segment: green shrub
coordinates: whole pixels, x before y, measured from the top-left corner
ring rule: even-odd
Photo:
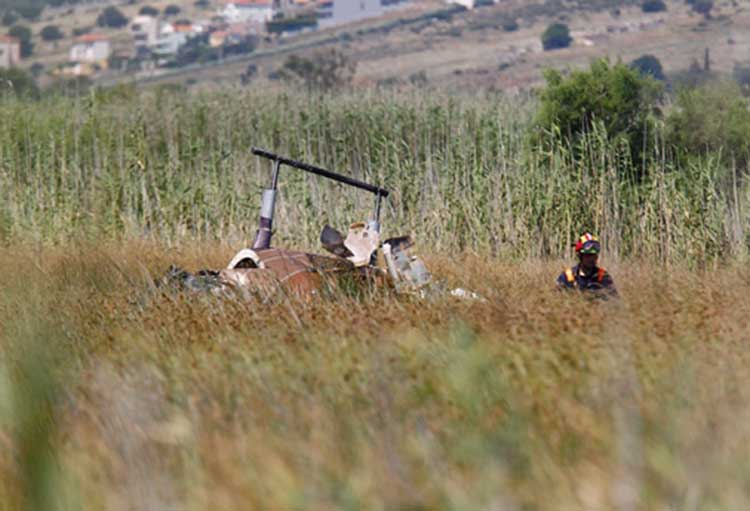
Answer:
[[[548,27],[542,35],[542,43],[544,50],[551,50],[563,48],[570,46],[572,39],[567,25],[559,23],[554,23]]]
[[[128,19],[120,10],[111,6],[104,9],[97,18],[96,22],[99,27],[121,28],[128,24]]]
[[[513,32],[519,29],[519,25],[516,19],[507,19],[503,21],[501,25],[503,30],[507,32]]]
[[[667,10],[667,7],[663,0],[647,0],[643,2],[642,7],[643,12],[647,13],[662,12]]]
[[[720,156],[722,160],[728,163],[733,160],[746,166],[750,159],[750,101],[743,97],[739,84],[728,81],[710,83],[694,89],[683,89],[676,95],[674,107],[666,119],[666,136],[669,143],[683,156],[702,156],[714,154]]]
[[[718,80],[720,76],[715,72],[709,70],[695,58],[688,69],[670,73],[667,79],[670,89],[677,91],[683,89],[689,89],[701,87]]]
[[[687,3],[691,4],[693,10],[698,13],[703,15],[707,18],[710,18],[711,14],[714,4],[713,0],[693,0]]]
[[[20,55],[25,58],[31,56],[33,53],[34,45],[32,41],[32,32],[28,27],[21,25],[15,25],[8,30],[8,35],[17,39],[20,41]]]
[[[596,122],[602,126],[609,137],[625,139],[629,145],[634,162],[642,161],[644,146],[648,140],[647,135],[651,131],[654,109],[660,99],[661,87],[654,79],[642,76],[635,70],[623,64],[612,65],[605,59],[594,61],[588,71],[574,71],[567,77],[555,69],[544,72],[547,85],[541,94],[541,103],[536,125],[542,129],[559,129],[563,137],[571,144],[577,143],[584,134],[592,131]]]
[[[643,76],[650,76],[661,81],[665,80],[665,77],[661,63],[658,58],[650,54],[645,54],[630,63],[631,68],[638,71]]]
[[[174,16],[178,15],[181,11],[181,8],[177,5],[173,4],[169,4],[171,5],[166,6],[163,12],[165,16]]]
[[[327,91],[341,88],[350,84],[356,69],[356,62],[352,60],[345,54],[334,49],[329,52],[321,52],[314,55],[310,58],[306,58],[293,55],[287,58],[278,74],[279,78],[289,82],[304,85],[308,90]]]
[[[159,15],[159,9],[149,5],[144,5],[139,11],[139,15],[151,16],[154,17]]]
[[[39,96],[39,90],[33,77],[25,71],[17,68],[0,69],[0,99],[10,95],[17,97],[36,98]]]
[[[44,41],[51,42],[58,41],[64,38],[64,34],[61,30],[58,25],[47,25],[41,30],[40,35]]]

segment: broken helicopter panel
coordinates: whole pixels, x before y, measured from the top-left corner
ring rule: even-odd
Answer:
[[[392,288],[399,293],[413,293],[423,296],[432,282],[432,277],[421,259],[411,252],[413,243],[409,235],[381,240],[380,214],[383,200],[389,196],[389,190],[308,164],[280,156],[262,149],[252,148],[253,154],[271,161],[273,166],[270,188],[263,191],[258,230],[251,248],[241,249],[223,270],[202,270],[194,274],[172,266],[164,280],[187,290],[208,291],[217,294],[237,292],[249,298],[253,296],[268,299],[279,293],[292,294],[305,298],[315,296],[326,290],[340,290],[346,285]],[[358,222],[351,225],[346,236],[328,225],[323,228],[320,238],[322,246],[334,256],[313,254],[302,251],[272,247],[271,243],[278,184],[282,165],[320,176],[374,194],[375,198],[373,219],[367,222]]]

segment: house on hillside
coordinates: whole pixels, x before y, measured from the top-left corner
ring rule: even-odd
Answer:
[[[75,39],[75,43],[70,50],[69,60],[72,62],[96,64],[102,67],[106,67],[109,58],[112,54],[112,47],[109,38],[101,34],[92,33],[83,35]]]
[[[184,32],[173,32],[165,34],[161,34],[156,43],[149,48],[154,56],[164,58],[176,55],[181,47],[187,43],[189,38],[188,34]]]
[[[468,9],[472,9],[482,5],[495,4],[499,2],[499,0],[446,0],[446,3],[451,4],[462,5]]]
[[[135,18],[131,24],[130,29],[133,36],[136,50],[146,47],[154,45],[159,37],[160,24],[158,19],[154,17],[145,15],[140,15]]]
[[[0,36],[0,68],[9,68],[17,66],[21,62],[20,49],[20,41],[16,38],[8,36]]]
[[[325,28],[346,23],[358,21],[372,17],[376,17],[382,15],[384,11],[382,0],[328,0],[320,3],[318,10],[318,19],[320,28]]]
[[[227,0],[224,8],[218,14],[228,23],[235,23],[252,22],[262,24],[273,19],[276,8],[274,0]]]

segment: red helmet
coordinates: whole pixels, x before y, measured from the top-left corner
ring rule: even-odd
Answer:
[[[601,246],[599,241],[592,233],[586,232],[578,239],[575,245],[575,250],[576,254],[580,255],[587,254],[600,254]]]

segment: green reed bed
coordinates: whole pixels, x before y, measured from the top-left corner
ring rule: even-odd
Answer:
[[[570,240],[584,227],[603,234],[607,248],[621,255],[655,255],[666,261],[709,258],[726,249],[744,255],[748,241],[748,187],[742,169],[730,169],[711,159],[679,165],[666,155],[668,148],[657,149],[638,172],[644,176],[636,182],[627,149],[600,131],[589,134],[579,148],[572,148],[550,133],[546,150],[531,147],[528,134],[536,107],[533,99],[373,93],[343,94],[313,98],[300,94],[233,89],[191,94],[160,91],[99,93],[76,99],[49,99],[36,103],[6,101],[0,104],[0,236],[5,240],[56,242],[72,239],[112,239],[135,236],[163,240],[226,240],[234,244],[244,243],[255,229],[259,192],[269,182],[270,166],[249,154],[250,146],[258,146],[386,186],[394,192],[383,215],[389,233],[415,232],[420,240],[438,249],[468,249],[520,257],[558,254],[567,250]],[[312,244],[325,221],[340,228],[371,213],[371,197],[289,170],[283,175],[278,213],[279,241]]]

